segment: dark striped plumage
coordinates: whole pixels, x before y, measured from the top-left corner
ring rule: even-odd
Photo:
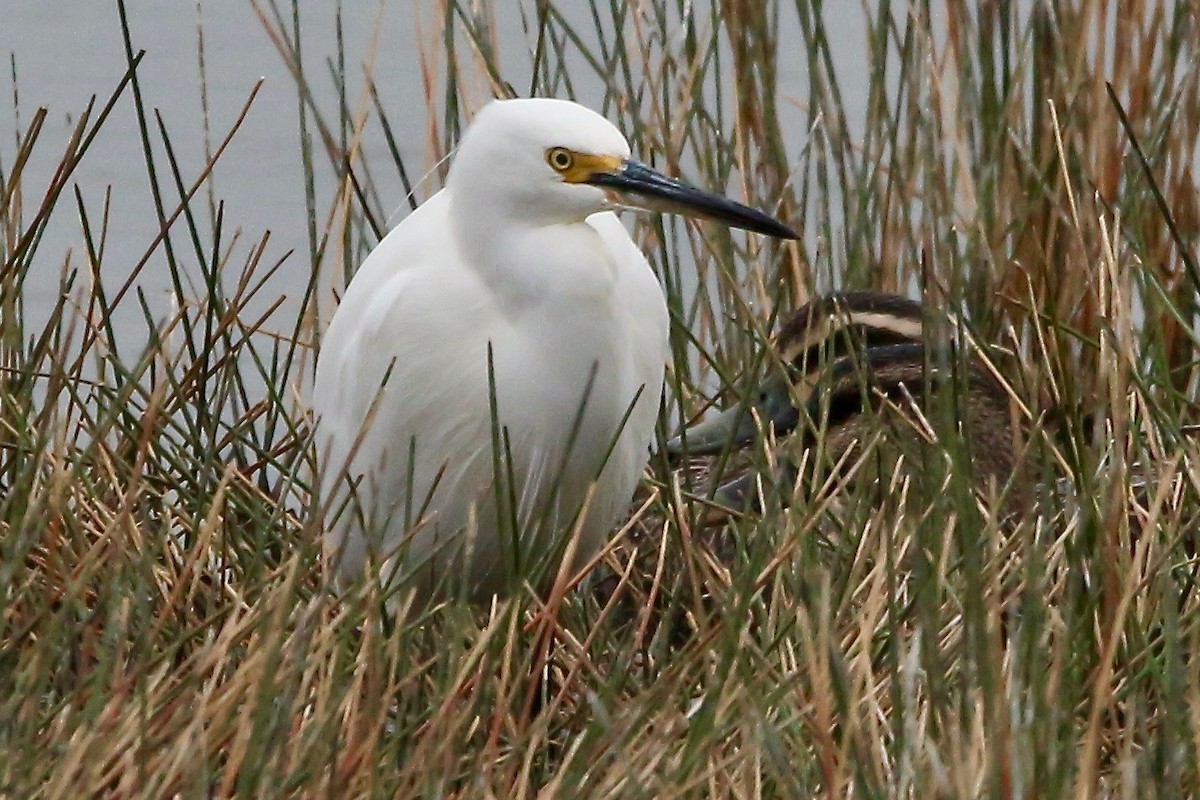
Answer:
[[[794,466],[819,456],[821,466],[849,469],[859,461],[869,442],[892,456],[904,455],[910,465],[925,465],[932,441],[950,434],[960,439],[976,486],[1002,489],[1013,476],[1018,433],[1006,390],[977,357],[956,358],[949,348],[929,343],[946,321],[927,319],[920,303],[892,295],[870,292],[849,292],[820,297],[805,305],[783,327],[772,343],[774,369],[737,405],[711,420],[687,429],[667,445],[672,454],[706,455],[750,445],[765,432],[784,443],[788,457],[781,462]],[[739,508],[753,495],[756,475],[748,474],[717,489],[716,502]],[[1010,509],[1023,500],[1024,491],[1015,485],[1004,499]],[[917,469],[920,478],[928,471]]]

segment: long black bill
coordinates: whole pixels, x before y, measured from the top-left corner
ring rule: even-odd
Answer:
[[[699,189],[666,176],[647,166],[635,161],[626,161],[618,172],[595,172],[585,182],[610,190],[618,203],[627,207],[657,212],[674,213],[716,221],[729,226],[783,239],[799,239],[798,234],[769,215],[715,193]]]

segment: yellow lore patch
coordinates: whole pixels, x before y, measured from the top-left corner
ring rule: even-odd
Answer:
[[[624,164],[623,159],[616,156],[587,154],[560,147],[553,147],[546,150],[546,162],[568,183],[584,183],[596,173],[614,173],[620,171]]]

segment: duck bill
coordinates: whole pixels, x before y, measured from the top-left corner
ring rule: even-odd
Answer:
[[[753,474],[747,474],[719,486],[710,497],[706,499],[698,520],[702,527],[713,527],[720,526],[757,508],[756,497],[757,483]]]
[[[777,377],[765,380],[761,385],[757,397],[737,404],[712,418],[689,428],[666,443],[666,450],[671,455],[716,455],[727,448],[739,448],[748,445],[758,437],[760,424],[779,438],[789,434],[799,425],[799,414],[793,401],[792,392],[786,380]]]
[[[712,499],[714,507],[709,509],[708,517],[720,520],[752,509],[757,506],[757,475],[753,472],[749,472],[739,477],[723,484],[714,492]]]
[[[719,222],[728,226],[783,239],[799,239],[798,235],[784,224],[764,213],[715,193],[702,190],[666,176],[639,162],[627,160],[617,170],[596,172],[587,178],[586,182],[606,190],[615,206],[662,213],[672,213]]]
[[[753,441],[757,435],[757,425],[752,410],[744,405],[740,404],[723,411],[712,418],[686,429],[680,434],[667,441],[665,450],[672,455],[712,455],[720,453],[725,449],[742,447]]]

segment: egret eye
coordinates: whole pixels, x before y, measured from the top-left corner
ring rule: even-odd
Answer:
[[[564,173],[572,167],[574,162],[573,154],[569,150],[559,147],[549,148],[546,157],[547,163],[559,173]]]

